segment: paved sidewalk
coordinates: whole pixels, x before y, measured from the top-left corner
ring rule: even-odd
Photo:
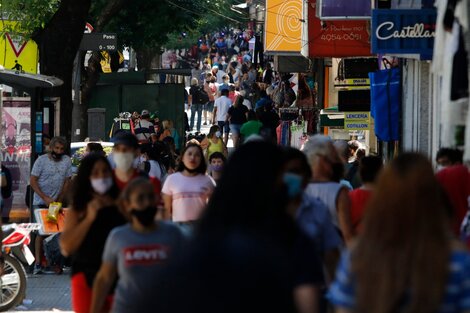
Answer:
[[[26,298],[23,304],[10,311],[13,312],[21,312],[25,311],[32,312],[72,312],[71,305],[70,274],[66,273],[60,275],[50,274],[52,275],[28,275],[27,282],[27,287]]]

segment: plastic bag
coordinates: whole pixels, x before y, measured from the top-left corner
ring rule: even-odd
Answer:
[[[369,73],[371,94],[371,115],[373,116],[375,123],[375,135],[382,141],[392,141],[399,140],[399,124],[401,101],[401,81],[400,70],[397,68],[392,68]]]
[[[62,208],[62,203],[58,202],[51,202],[49,206],[48,213],[46,217],[48,222],[50,222],[57,223],[58,221],[59,213]]]

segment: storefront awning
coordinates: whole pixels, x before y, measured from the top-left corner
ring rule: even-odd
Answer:
[[[333,107],[321,110],[320,115],[320,127],[327,127],[344,128],[344,112],[338,112],[338,108],[336,107]]]

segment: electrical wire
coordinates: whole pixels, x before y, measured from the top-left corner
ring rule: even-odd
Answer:
[[[305,20],[305,19],[297,17],[298,16],[291,15],[287,15],[271,11],[268,10],[265,12],[280,16],[289,18],[293,19],[298,20],[303,23],[307,22]]]
[[[286,0],[284,1],[279,3],[275,5],[268,7],[266,7],[266,10],[269,10],[281,5],[282,5],[290,1],[293,1],[291,0]],[[308,2],[310,1],[306,0],[301,1],[308,4]]]
[[[208,13],[197,12],[193,10],[183,7],[169,0],[164,0],[168,3],[183,10],[202,16],[206,16],[207,14]],[[204,8],[214,13],[215,14],[224,18],[232,21],[238,23],[241,21],[237,20],[222,14],[214,10],[209,8]]]

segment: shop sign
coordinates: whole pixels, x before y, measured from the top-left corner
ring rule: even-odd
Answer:
[[[351,19],[370,19],[371,11],[371,0],[353,0],[355,1],[347,0],[318,0],[318,15],[322,20],[333,19],[340,19],[344,20]]]
[[[303,17],[303,0],[266,0],[265,37],[265,52],[299,54],[301,50],[302,31],[304,22]]]
[[[370,89],[370,80],[367,78],[350,78],[352,79],[336,80],[335,81],[334,87],[337,88],[345,89],[349,90],[356,89]]]
[[[372,11],[372,52],[375,54],[390,54],[394,55],[407,54],[419,54],[421,59],[427,60],[432,58],[435,34],[436,22],[436,9],[406,10],[391,10],[377,9]]]
[[[25,198],[26,192],[26,188],[30,181],[31,143],[31,102],[29,98],[4,98],[1,113],[2,126],[1,151],[0,157],[2,165],[9,169],[12,177],[12,196],[3,200],[4,209],[8,212],[12,210],[26,210]]]
[[[367,21],[343,20],[331,20],[321,21],[316,15],[316,0],[309,0],[307,10],[303,10],[306,16],[303,18],[308,21],[308,31],[304,33],[302,54],[306,57],[352,57],[371,56],[370,35],[370,28]]]
[[[347,130],[369,130],[370,128],[370,112],[345,112],[344,115],[344,129]]]

